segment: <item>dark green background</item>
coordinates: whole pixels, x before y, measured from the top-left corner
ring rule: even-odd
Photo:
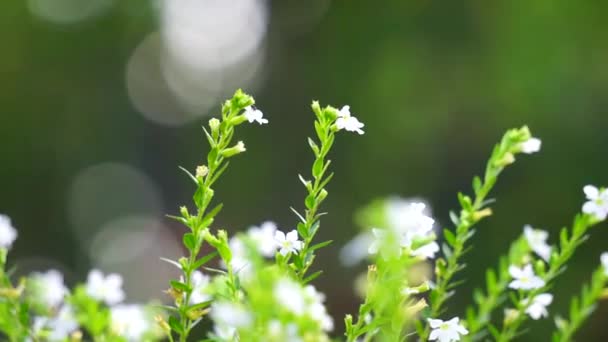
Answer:
[[[485,267],[492,266],[527,223],[550,230],[552,243],[560,226],[568,225],[583,203],[582,187],[587,184],[608,185],[607,161],[608,128],[608,3],[601,1],[333,1],[305,32],[293,33],[287,25],[318,12],[326,1],[272,1],[265,44],[264,78],[253,94],[271,124],[264,127],[245,127],[237,133],[246,143],[249,151],[235,160],[215,191],[225,206],[217,225],[235,231],[271,218],[286,230],[297,222],[289,207],[303,208],[304,189],[295,176],[308,173],[312,158],[305,140],[312,133],[311,99],[338,106],[350,103],[352,112],[365,124],[366,135],[340,134],[331,157],[336,175],[329,188],[320,238],[335,239],[335,245],[320,252],[317,267],[327,270],[317,285],[328,294],[328,303],[340,329],[343,313],[357,310],[351,281],[360,271],[339,266],[336,249],[358,231],[353,222],[354,211],[375,198],[386,195],[423,196],[431,203],[438,221],[448,224],[448,209],[457,207],[456,191],[469,191],[472,175],[481,173],[492,146],[506,129],[527,124],[544,145],[538,155],[522,157],[502,175],[495,190],[494,216],[480,224],[473,251],[467,257],[466,282],[450,302],[450,314],[462,316],[474,284],[480,284]],[[146,173],[161,192],[164,212],[176,212],[179,205],[188,203],[193,189],[176,165],[195,166],[207,152],[200,127],[207,119],[172,128],[145,120],[130,103],[125,86],[125,64],[136,46],[147,34],[159,28],[155,6],[143,1],[118,1],[105,14],[74,25],[54,25],[31,15],[24,1],[2,1],[0,9],[0,212],[10,214],[21,233],[12,253],[13,261],[35,257],[52,260],[74,273],[68,281],[85,278],[89,262],[72,233],[67,211],[70,184],[81,169],[103,162],[124,162]],[[598,264],[600,252],[607,250],[608,228],[605,224],[593,229],[591,239],[576,253],[566,272],[556,283],[550,313],[566,314],[568,301]],[[603,325],[608,306],[602,304],[578,338],[587,342],[608,340],[608,331]],[[520,340],[546,341],[553,326],[552,318],[527,324],[533,330]],[[184,230],[168,222],[177,237]]]

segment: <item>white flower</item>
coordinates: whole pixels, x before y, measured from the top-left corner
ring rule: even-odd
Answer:
[[[548,262],[550,257],[551,252],[551,248],[546,242],[548,236],[548,232],[539,229],[535,229],[528,225],[524,225],[524,235],[531,249],[543,259]]]
[[[532,302],[525,311],[532,319],[537,320],[542,317],[547,317],[548,313],[546,307],[551,304],[553,299],[553,295],[547,293],[543,293],[535,296],[532,300]]]
[[[64,284],[62,274],[56,270],[50,270],[44,273],[35,273],[32,275],[32,279],[35,289],[35,296],[47,306],[50,307],[55,307],[62,303],[65,296],[68,292],[67,288]]]
[[[416,249],[411,252],[411,255],[419,257],[422,257],[426,259],[432,259],[439,250],[439,245],[434,241],[431,242],[426,244]]]
[[[263,113],[259,110],[251,106],[247,106],[249,107],[246,107],[243,115],[244,115],[247,120],[251,123],[255,121],[259,123],[260,124],[267,124],[268,120],[263,118]]]
[[[369,252],[369,247],[373,246],[374,240],[374,235],[370,232],[365,232],[359,234],[352,239],[348,242],[341,248],[339,256],[341,263],[345,266],[353,266],[364,260],[368,256]]]
[[[608,215],[608,189],[599,190],[596,186],[588,185],[583,188],[584,193],[589,201],[584,204],[582,209],[584,213],[590,214],[595,216],[598,220],[604,220]]]
[[[211,307],[211,317],[216,324],[224,328],[228,327],[236,329],[249,326],[252,324],[253,320],[252,316],[247,310],[235,303],[227,302],[216,302]],[[221,330],[227,330],[226,328]]]
[[[13,243],[16,239],[18,234],[16,229],[12,226],[10,218],[8,216],[0,214],[0,248],[9,249]]]
[[[210,281],[210,277],[197,270],[192,273],[191,278],[192,292],[190,296],[190,304],[192,305],[197,304],[211,300],[211,296],[208,289]]]
[[[434,219],[433,219],[425,214],[426,205],[421,202],[411,202],[413,203],[402,204],[397,207],[389,206],[388,211],[388,215],[389,223],[400,237],[401,241],[401,246],[405,248],[410,248],[414,240],[427,238],[432,234],[433,230]]]
[[[133,304],[121,304],[110,308],[111,324],[111,328],[113,332],[125,338],[131,342],[141,341],[144,334],[151,328],[145,312],[141,306]]]
[[[258,227],[256,226],[249,228],[248,234],[256,244],[258,250],[263,256],[268,257],[273,257],[275,254],[277,249],[277,245],[274,238],[277,230],[277,226],[274,222],[266,221]]]
[[[70,306],[64,304],[58,312],[56,316],[51,318],[45,317],[34,317],[33,330],[37,335],[42,329],[48,330],[48,335],[45,335],[45,341],[63,341],[73,332],[77,329],[79,325],[75,318],[72,310]]]
[[[322,304],[325,300],[325,296],[322,292],[317,291],[315,287],[311,285],[307,285],[304,289],[305,298],[309,306],[307,311],[312,318],[316,320],[324,331],[330,331],[334,329],[333,319],[327,312],[326,307]]]
[[[280,279],[276,284],[274,288],[274,297],[276,301],[289,311],[297,315],[301,315],[305,312],[306,306],[306,302],[303,290],[299,284],[289,279]]]
[[[298,342],[302,342],[302,338],[298,335],[298,327],[295,323],[290,323],[284,326],[280,321],[276,319],[269,322],[268,327],[268,334],[272,341]]]
[[[521,144],[521,151],[524,153],[531,154],[540,151],[541,147],[541,143],[542,143],[540,139],[533,137],[532,137],[527,140]]]
[[[384,229],[372,228],[372,233],[375,239],[371,244],[368,249],[368,254],[377,254],[379,251],[384,260],[386,260],[397,257],[400,257],[402,253],[402,249],[392,231],[388,231]]]
[[[608,252],[603,252],[600,257],[601,263],[604,268],[604,272],[608,277]]]
[[[338,117],[336,121],[336,125],[338,130],[345,129],[352,132],[356,132],[360,134],[364,134],[363,130],[360,129],[364,127],[364,124],[360,122],[357,118],[351,115],[350,111],[350,107],[347,105],[342,107],[338,113]]]
[[[445,322],[439,319],[428,319],[430,327],[433,329],[430,334],[429,340],[437,340],[440,342],[446,342],[459,341],[461,335],[467,335],[468,331],[463,325],[459,324],[459,317],[455,317],[450,320]]]
[[[101,271],[94,269],[88,275],[86,290],[88,295],[93,298],[104,302],[109,305],[114,305],[119,303],[124,300],[125,294],[122,288],[123,278],[118,274],[108,274],[105,278]]]
[[[298,239],[298,234],[296,230],[293,230],[286,234],[281,231],[275,231],[274,239],[276,244],[279,249],[280,247],[279,253],[284,256],[290,253],[296,253],[303,248],[303,242]]]
[[[238,275],[240,279],[245,280],[251,279],[252,271],[251,263],[247,255],[247,251],[243,242],[238,236],[233,236],[229,241],[229,247],[232,254],[232,258],[230,262],[233,269]],[[221,261],[221,266],[226,269],[226,265]]]
[[[509,288],[515,289],[531,290],[543,287],[545,283],[541,278],[535,275],[531,265],[527,263],[523,269],[513,265],[509,266],[509,271],[510,275],[515,279],[509,283]]]

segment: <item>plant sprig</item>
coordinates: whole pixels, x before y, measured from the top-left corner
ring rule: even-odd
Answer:
[[[193,199],[197,209],[196,215],[190,215],[186,207],[180,209],[181,217],[173,217],[188,227],[191,231],[183,235],[183,243],[189,252],[189,257],[179,259],[179,265],[183,272],[183,279],[171,281],[171,287],[169,292],[175,299],[178,317],[170,316],[168,323],[171,328],[179,337],[179,341],[186,341],[192,328],[199,322],[209,302],[190,305],[190,300],[192,292],[192,273],[211,259],[215,254],[198,257],[202,246],[205,241],[215,248],[227,267],[226,285],[230,289],[232,296],[236,297],[238,286],[231,264],[231,252],[228,246],[228,240],[227,233],[221,229],[215,236],[209,229],[215,218],[222,208],[222,203],[209,210],[209,206],[214,196],[213,185],[227,168],[229,164],[228,159],[245,151],[244,145],[240,140],[237,144],[231,145],[236,127],[248,119],[241,112],[248,107],[254,105],[254,99],[238,89],[232,98],[224,103],[221,110],[221,121],[213,117],[209,122],[209,131],[204,128],[206,138],[210,146],[210,150],[207,156],[207,165],[202,165],[197,168],[195,175],[182,168],[197,186]]]
[[[581,289],[580,295],[572,298],[570,305],[569,317],[567,319],[556,317],[556,324],[558,329],[554,333],[552,337],[552,342],[566,342],[571,341],[574,335],[584,322],[593,312],[596,308],[598,301],[604,296],[606,285],[608,285],[608,277],[606,273],[606,268],[602,265],[595,270],[589,283],[584,285]]]
[[[544,286],[530,291],[525,294],[525,298],[514,300],[515,310],[513,314],[514,319],[505,322],[500,332],[496,330],[490,330],[494,337],[499,342],[504,342],[509,341],[518,335],[520,326],[526,321],[528,317],[525,313],[533,301],[524,299],[532,299],[537,295],[546,291],[552,284],[551,282],[558,276],[565,271],[565,266],[572,256],[578,247],[586,241],[588,237],[587,232],[590,227],[600,222],[594,216],[586,214],[578,214],[575,218],[572,226],[571,233],[565,226],[560,233],[560,238],[559,249],[553,252],[549,261],[548,270],[541,273],[540,276],[546,284]]]
[[[517,153],[523,152],[522,147],[525,142],[532,138],[528,128],[525,126],[519,129],[512,129],[506,132],[499,143],[495,146],[486,167],[483,180],[479,176],[474,177],[472,185],[474,192],[474,199],[459,192],[458,197],[461,208],[460,214],[450,213],[451,220],[455,226],[454,232],[448,229],[443,230],[445,242],[442,247],[446,259],[438,259],[435,266],[436,278],[436,287],[431,291],[429,317],[437,317],[443,313],[443,305],[454,293],[454,288],[460,283],[451,281],[455,275],[464,268],[464,264],[460,263],[460,260],[470,247],[466,247],[466,243],[476,234],[472,227],[485,217],[492,215],[492,209],[486,206],[492,202],[485,199],[497,181],[498,177],[505,167],[513,163]],[[419,334],[424,339],[428,339],[430,328],[428,324],[424,329],[419,328]]]
[[[328,174],[328,169],[331,161],[326,158],[334,142],[337,130],[336,121],[339,116],[339,111],[331,106],[321,108],[318,102],[314,101],[311,106],[316,118],[314,125],[319,143],[308,137],[308,143],[315,156],[311,171],[312,181],[304,179],[300,174],[299,178],[307,190],[307,195],[304,201],[305,208],[305,215],[299,214],[296,210],[292,209],[301,221],[297,225],[297,231],[303,239],[303,246],[299,253],[291,256],[291,266],[297,278],[305,282],[310,282],[322,273],[319,270],[306,278],[307,273],[315,258],[315,251],[330,244],[331,240],[311,245],[320,225],[320,218],[323,214],[319,212],[319,207],[329,193],[325,188],[333,176],[333,172]]]

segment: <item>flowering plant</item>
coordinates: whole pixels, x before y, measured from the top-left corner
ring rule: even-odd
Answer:
[[[311,271],[317,251],[333,242],[315,240],[321,225],[321,205],[328,196],[327,187],[333,176],[328,156],[340,130],[364,134],[364,124],[351,114],[349,105],[339,109],[313,102],[315,138],[307,139],[314,158],[309,176],[298,176],[306,191],[302,210],[291,208],[297,219],[292,229],[281,230],[270,220],[233,236],[213,224],[223,205],[216,204],[214,186],[228,167],[230,160],[247,150],[242,141],[233,142],[237,127],[244,123],[269,124],[263,112],[254,107],[254,99],[240,90],[222,105],[220,118],[212,118],[204,132],[210,147],[205,161],[192,172],[183,169],[194,185],[193,207],[181,206],[179,215],[169,216],[187,227],[182,239],[187,255],[177,260],[161,259],[177,267],[182,276],[168,282],[167,297],[171,304],[126,304],[120,275],[91,270],[86,281],[70,290],[64,284],[63,275],[54,269],[15,280],[12,271],[6,269],[8,252],[18,233],[7,216],[0,216],[0,335],[11,341],[151,341],[155,340],[188,341],[196,329],[205,332],[208,341],[329,341],[335,325],[325,306],[326,298],[312,283],[323,271]],[[485,285],[474,292],[473,303],[461,317],[445,317],[446,305],[462,281],[456,277],[465,268],[462,258],[471,247],[477,223],[493,214],[488,196],[499,176],[518,154],[531,154],[540,151],[541,141],[531,135],[527,127],[507,131],[493,150],[482,177],[473,177],[473,196],[458,193],[459,211],[449,213],[454,227],[438,231],[429,206],[420,200],[410,201],[397,198],[375,201],[357,213],[357,220],[365,230],[342,249],[343,260],[350,265],[368,259],[369,265],[362,289],[364,299],[356,315],[347,315],[344,320],[346,341],[372,341],[436,340],[440,342],[486,340],[508,341],[518,337],[527,321],[548,317],[553,297],[549,291],[578,247],[587,239],[590,229],[608,217],[608,190],[588,185],[583,190],[588,200],[575,217],[571,228],[562,228],[557,245],[550,245],[547,231],[527,226],[494,268],[487,271]],[[599,266],[579,296],[572,299],[569,316],[557,316],[553,341],[569,341],[602,298],[608,278],[608,254],[602,254]],[[213,252],[202,254],[204,244],[210,246]],[[499,308],[504,308],[504,318],[496,319]],[[220,267],[208,267],[213,261]]]

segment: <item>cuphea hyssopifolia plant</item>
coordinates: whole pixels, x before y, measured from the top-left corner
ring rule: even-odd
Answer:
[[[176,262],[168,260],[183,271],[182,279],[171,281],[171,287],[168,291],[175,300],[175,307],[167,308],[174,313],[167,321],[169,339],[173,339],[173,332],[179,336],[180,341],[185,341],[192,329],[210,309],[216,328],[210,337],[218,340],[236,338],[236,334],[253,339],[260,335],[260,326],[250,332],[252,311],[259,314],[255,321],[258,326],[263,321],[261,313],[269,307],[269,303],[262,301],[266,305],[257,307],[258,299],[264,296],[246,296],[258,293],[257,286],[261,283],[267,284],[264,290],[278,287],[278,291],[294,290],[288,297],[301,296],[296,290],[320,275],[320,271],[307,276],[308,271],[314,260],[316,250],[328,245],[331,241],[312,244],[319,227],[320,219],[319,207],[328,194],[326,186],[334,174],[327,174],[330,163],[326,158],[334,142],[336,132],[340,130],[354,131],[363,134],[363,124],[350,114],[348,105],[339,110],[329,106],[322,109],[317,101],[313,102],[312,109],[315,115],[315,130],[319,142],[309,138],[308,142],[315,156],[312,168],[312,181],[299,176],[307,191],[304,216],[292,208],[300,220],[296,229],[286,234],[267,223],[262,227],[251,230],[249,236],[237,236],[230,239],[224,229],[214,233],[209,229],[222,207],[220,203],[208,211],[214,193],[212,186],[226,169],[229,158],[245,151],[243,143],[230,144],[236,127],[246,121],[263,124],[268,122],[259,109],[253,109],[254,99],[239,90],[222,107],[221,121],[214,118],[209,121],[209,128],[205,133],[210,146],[206,165],[197,166],[195,175],[185,170],[197,187],[194,197],[197,213],[191,215],[186,207],[180,208],[181,216],[173,217],[187,226],[189,230],[183,237],[183,242],[190,254]],[[214,257],[215,253],[198,258],[204,241],[214,248],[226,270],[213,270],[219,273],[203,301],[192,299],[200,284],[192,278],[196,275],[202,279],[199,269]],[[321,303],[320,296],[312,296],[309,305],[317,316],[327,316],[319,322],[320,331],[327,330],[330,319]],[[275,256],[273,271],[267,271],[254,260],[260,260],[256,253],[268,256],[269,252]],[[292,333],[312,336],[321,336],[305,326]],[[227,316],[244,318],[235,324]],[[312,288],[302,288],[302,293],[316,291]],[[302,318],[304,308],[295,312]],[[251,242],[262,244],[252,249]],[[285,285],[273,286],[272,282]],[[212,305],[212,298],[217,301]]]

